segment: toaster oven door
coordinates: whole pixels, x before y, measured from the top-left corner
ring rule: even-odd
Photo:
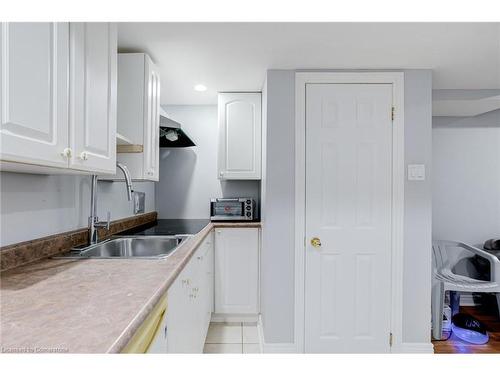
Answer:
[[[244,207],[244,202],[242,202],[238,199],[219,199],[211,202],[211,220],[231,221],[232,220],[245,220]]]

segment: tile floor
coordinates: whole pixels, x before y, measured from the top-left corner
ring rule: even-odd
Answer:
[[[261,353],[260,348],[258,331],[256,324],[248,323],[211,323],[209,327],[204,349],[204,353],[237,353],[242,354]]]

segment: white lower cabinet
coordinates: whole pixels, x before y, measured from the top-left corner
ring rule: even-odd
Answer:
[[[202,353],[205,340],[213,308],[213,286],[214,254],[213,233],[210,234],[198,248],[186,266],[169,289],[168,294],[168,305],[166,317],[166,323],[167,353]]]
[[[167,307],[165,315],[159,323],[153,340],[148,349],[148,353],[202,353],[212,315],[216,313],[235,318],[239,316],[257,315],[259,311],[259,260],[260,228],[215,228],[203,241],[167,292]]]
[[[215,313],[220,314],[257,314],[259,310],[259,237],[260,235],[259,228],[215,228]]]

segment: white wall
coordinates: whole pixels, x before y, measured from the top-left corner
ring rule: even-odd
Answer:
[[[165,219],[172,218],[197,219],[210,217],[210,199],[217,197],[253,197],[258,203],[260,195],[260,181],[220,181],[217,177],[217,152],[218,138],[217,105],[202,106],[163,106],[163,108],[172,119],[181,123],[183,129],[195,143],[196,147],[184,148],[160,149],[160,180],[156,185],[156,199],[159,218]]]
[[[267,98],[266,158],[267,176],[263,185],[264,199],[262,210],[264,214],[262,246],[261,283],[261,294],[263,329],[266,343],[292,343],[294,312],[293,308],[294,282],[294,172],[294,118],[295,113],[294,70],[284,71],[270,70],[267,74],[266,92]],[[411,346],[428,349],[430,344],[431,218],[431,178],[425,181],[413,182],[405,182],[404,251],[403,312],[403,342]],[[424,163],[431,177],[431,106],[432,79],[430,70],[405,70],[405,164],[414,163]]]
[[[460,241],[476,245],[482,245],[487,238],[500,237],[500,121],[496,128],[478,127],[446,127],[433,129],[433,238]],[[469,119],[470,123],[475,119]]]
[[[52,175],[40,175],[4,172],[0,172],[0,202],[1,232],[0,246],[38,238],[67,231],[87,227],[90,203],[90,176]],[[98,216],[105,221],[107,211],[111,211],[111,221],[133,215],[133,204],[127,200],[125,185],[123,182],[98,182]],[[146,212],[155,211],[154,182],[133,182],[134,190],[146,192]]]

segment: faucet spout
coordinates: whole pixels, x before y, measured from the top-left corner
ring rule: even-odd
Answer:
[[[102,223],[97,216],[97,188],[98,176],[93,174],[91,179],[90,206],[90,215],[88,219],[89,225],[89,245],[96,244],[98,241],[98,228],[106,228],[109,232],[110,224],[110,212],[108,212],[107,221]],[[116,163],[117,167],[122,171],[125,177],[125,181],[127,188],[127,196],[129,201],[133,200],[132,199],[132,186],[131,177],[128,169],[125,165],[121,163]]]
[[[132,191],[133,193],[131,178],[130,173],[127,167],[123,164],[119,162],[115,163],[119,169],[123,172],[127,189],[127,197],[130,202],[132,199]]]

